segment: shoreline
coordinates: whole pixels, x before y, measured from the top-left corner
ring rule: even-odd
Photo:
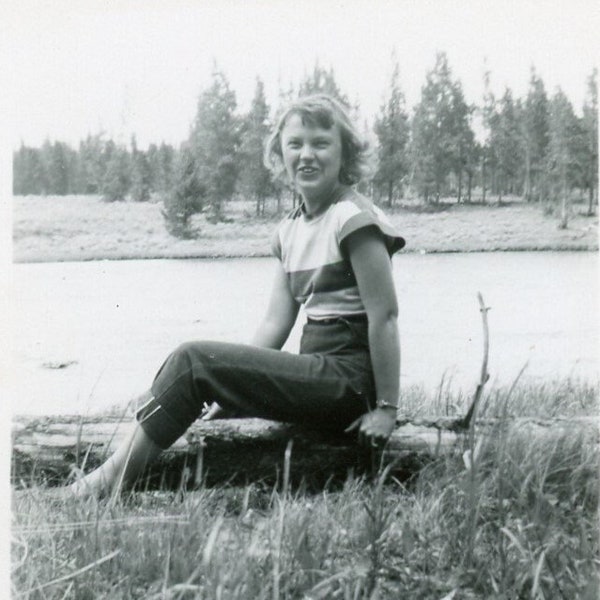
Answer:
[[[203,214],[195,215],[191,223],[197,234],[196,238],[183,240],[170,236],[164,226],[160,203],[106,203],[96,196],[35,197],[14,197],[13,210],[13,242],[12,263],[17,264],[57,262],[82,262],[101,260],[216,259],[270,257],[273,232],[290,207],[283,205],[278,215],[272,206],[265,217],[255,217],[253,203],[243,200],[231,201],[226,207],[223,222],[209,223]],[[538,204],[529,204],[517,199],[503,204],[459,204],[447,202],[429,209],[419,206],[400,206],[383,210],[408,244],[399,254],[435,254],[493,252],[592,252],[599,250],[598,215],[589,216],[583,212],[587,205],[571,204],[568,226],[561,230],[556,214]]]
[[[13,260],[11,264],[34,264],[80,262],[109,261],[113,262],[140,260],[222,260],[272,258],[273,254],[267,253],[241,254],[210,254],[194,253],[177,255],[160,254],[103,256],[99,257],[67,257],[61,258],[49,257],[29,258],[25,260]],[[574,252],[578,253],[593,252],[598,252],[598,247],[576,246],[563,248],[547,246],[548,247],[524,247],[473,249],[417,250],[402,249],[396,256],[400,256],[404,254],[437,255],[459,254],[516,253],[539,252]]]

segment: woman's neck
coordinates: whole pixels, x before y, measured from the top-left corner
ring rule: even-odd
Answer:
[[[337,198],[341,189],[342,185],[338,183],[331,190],[326,193],[322,193],[316,196],[313,196],[302,194],[304,208],[304,212],[307,218],[313,218],[317,217],[326,211],[329,207]]]

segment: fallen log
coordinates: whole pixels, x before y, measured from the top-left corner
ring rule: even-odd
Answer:
[[[384,451],[365,451],[356,444],[354,435],[334,438],[294,425],[258,419],[235,419],[196,422],[184,437],[179,440],[156,461],[138,481],[138,488],[163,488],[176,489],[180,486],[235,484],[262,481],[272,484],[280,479],[286,446],[293,439],[290,474],[292,482],[304,481],[308,486],[321,486],[329,480],[344,480],[350,472],[361,474],[377,471],[380,466],[393,463],[393,470],[397,477],[406,478],[436,457],[463,453],[469,442],[469,428],[464,427],[463,420],[442,417],[416,420],[396,428]],[[22,487],[34,483],[63,485],[74,471],[89,471],[102,463],[127,436],[131,424],[118,417],[103,416],[99,417],[66,416],[62,417],[17,417],[13,424],[12,482]],[[513,430],[518,428],[524,436],[554,435],[574,428],[589,432],[597,444],[598,430],[596,418],[578,418],[545,420],[520,418],[505,423]],[[497,420],[477,420],[477,437],[492,435],[501,422]]]

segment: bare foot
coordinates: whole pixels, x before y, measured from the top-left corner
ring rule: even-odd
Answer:
[[[30,502],[33,503],[43,503],[47,502],[55,504],[60,504],[67,503],[75,499],[87,499],[95,496],[91,493],[85,494],[79,492],[73,489],[73,486],[61,486],[59,487],[50,487],[44,488],[40,487],[28,488],[13,491],[12,498],[14,505]]]

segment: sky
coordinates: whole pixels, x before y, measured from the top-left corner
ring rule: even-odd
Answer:
[[[75,147],[89,134],[105,132],[107,137],[126,144],[135,133],[140,148],[164,141],[176,146],[187,138],[201,91],[209,85],[213,61],[223,70],[237,96],[240,112],[249,108],[257,76],[263,78],[269,103],[276,106],[279,87],[298,84],[318,60],[323,67],[333,69],[342,90],[361,107],[362,117],[372,122],[388,89],[394,50],[400,66],[400,82],[410,111],[418,101],[425,75],[434,66],[436,51],[446,51],[454,76],[461,81],[468,102],[482,103],[484,70],[490,69],[492,90],[500,96],[508,85],[516,97],[525,97],[532,64],[551,93],[560,85],[580,113],[588,77],[599,61],[600,0],[45,0],[0,0],[0,268],[10,253],[11,194],[11,154],[19,145],[40,146],[45,140],[64,141]],[[0,310],[3,291],[0,284]]]
[[[213,62],[224,72],[237,96],[239,111],[248,110],[258,75],[264,81],[268,100],[276,106],[279,87],[298,83],[317,61],[325,68],[332,67],[341,89],[361,107],[361,116],[372,122],[387,89],[392,69],[391,54],[395,51],[400,67],[400,82],[410,111],[417,102],[427,71],[434,66],[436,51],[446,51],[454,77],[462,82],[468,102],[481,103],[485,65],[491,72],[492,89],[500,96],[508,85],[516,96],[525,96],[531,68],[534,64],[550,95],[560,85],[580,113],[588,78],[598,61],[600,3],[596,0],[420,0],[299,0],[178,0],[54,0],[47,2],[28,0],[3,0],[0,10],[0,61],[8,95],[8,133],[12,149],[23,143],[38,147],[46,138],[76,144],[89,133],[106,132],[109,137],[127,144],[134,132],[141,147],[164,141],[177,145],[187,137],[201,90],[209,85]]]

